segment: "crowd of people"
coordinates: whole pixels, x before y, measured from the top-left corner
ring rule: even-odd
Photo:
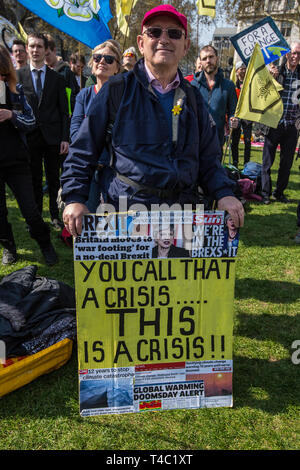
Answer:
[[[235,227],[243,225],[244,213],[242,204],[235,195],[232,181],[228,177],[222,164],[222,154],[227,126],[232,129],[231,148],[234,166],[239,167],[239,145],[242,131],[244,136],[244,164],[250,160],[252,123],[235,118],[235,109],[247,67],[241,62],[236,64],[236,84],[225,78],[218,64],[218,53],[212,45],[202,47],[195,62],[194,74],[184,77],[179,68],[179,63],[189,49],[187,18],[170,5],[161,5],[145,13],[137,40],[141,59],[133,46],[122,52],[119,42],[110,39],[95,47],[87,64],[84,56],[74,52],[67,62],[58,56],[55,42],[49,34],[30,33],[26,44],[17,38],[13,43],[11,53],[4,47],[0,46],[0,127],[2,147],[0,162],[0,241],[3,246],[2,264],[8,264],[16,262],[17,251],[6,203],[5,183],[12,189],[28,228],[29,235],[36,240],[48,266],[55,264],[58,258],[50,238],[50,228],[43,218],[44,176],[49,197],[49,210],[52,228],[59,230],[66,229],[72,237],[81,233],[83,214],[96,211],[101,202],[110,203],[118,210],[119,198],[126,196],[131,204],[143,203],[148,207],[155,203],[197,204],[205,194],[221,210],[227,211]],[[300,127],[299,104],[293,101],[293,82],[300,79],[300,43],[291,44],[291,51],[280,68],[271,67],[271,72],[283,86],[284,113],[277,129],[266,129],[262,163],[262,194],[264,203],[269,204],[272,188],[270,171],[274,161],[277,144],[281,146],[280,163],[276,188],[273,194],[276,200],[284,203],[289,202],[283,193],[287,187]],[[64,208],[62,221],[57,197],[60,189]],[[294,241],[300,243],[300,229]],[[300,228],[300,205],[298,211],[298,225]],[[85,75],[86,66],[91,73]]]

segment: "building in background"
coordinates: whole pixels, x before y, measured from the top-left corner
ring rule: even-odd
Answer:
[[[230,77],[235,50],[229,38],[237,33],[237,27],[221,27],[214,30],[212,41],[212,45],[218,52],[219,61],[219,65],[223,72],[226,78]]]
[[[300,22],[300,12],[298,8],[298,1],[294,0],[267,0],[264,2],[253,0],[252,5],[248,5],[239,11],[238,18],[237,33],[243,30],[267,16],[271,16],[282,34],[289,45],[295,40],[299,40]],[[234,58],[235,62],[239,60],[237,53],[235,53]]]

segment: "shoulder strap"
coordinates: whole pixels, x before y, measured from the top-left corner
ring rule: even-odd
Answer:
[[[123,74],[118,74],[110,79],[109,84],[109,123],[114,123],[117,112],[118,111],[123,94],[124,90],[124,81]]]
[[[195,93],[194,89],[193,89],[194,87],[189,81],[185,79],[185,83],[186,87],[187,97],[188,101],[191,105],[194,112],[198,119],[198,110]]]
[[[111,143],[112,135],[112,131],[114,124],[117,112],[120,106],[121,101],[124,91],[124,78],[122,73],[110,78],[109,85],[109,94],[108,105],[109,117],[108,124],[106,130],[106,142],[110,155],[110,166],[114,165],[113,164],[114,158],[114,154]]]

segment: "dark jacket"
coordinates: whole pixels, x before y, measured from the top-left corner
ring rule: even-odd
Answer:
[[[75,105],[71,121],[70,132],[70,138],[72,142],[83,120],[84,119],[91,104],[96,95],[95,88],[94,86],[90,86],[83,89],[77,94],[76,98]]]
[[[234,83],[232,81],[225,78],[221,69],[219,69],[215,77],[215,85],[211,90],[209,87],[204,72],[202,72],[190,83],[194,86],[198,88],[208,109],[216,124],[220,140],[223,144],[224,136],[224,128],[226,121],[226,115],[229,118],[234,116],[237,103],[237,97]]]
[[[71,111],[73,112],[75,104],[76,95],[78,92],[78,86],[75,75],[70,68],[67,62],[61,61],[59,61],[55,67],[54,70],[61,75],[62,75],[65,80],[66,84],[66,87],[70,89],[71,91],[70,97],[70,101]]]
[[[28,65],[17,71],[18,81],[22,84],[26,98],[31,107],[36,118],[36,124],[40,129],[47,144],[52,145],[59,145],[61,141],[69,141],[69,128],[70,122],[68,110],[68,105],[66,91],[66,84],[64,79],[61,75],[47,67],[44,85],[42,95],[40,101],[38,102],[31,76],[30,66]]]
[[[228,195],[233,195],[231,183],[228,179],[220,163],[220,148],[215,129],[199,92],[193,88],[197,104],[198,118],[191,103],[187,102],[186,90],[189,85],[184,79],[180,71],[180,87],[185,93],[178,123],[178,138],[170,152],[168,121],[157,97],[148,82],[142,58],[129,73],[123,74],[124,84],[124,92],[116,117],[112,133],[112,144],[116,155],[114,168],[117,172],[130,178],[140,184],[150,187],[177,191],[178,195],[175,200],[163,200],[167,203],[195,203],[195,193],[198,184],[217,200]],[[109,113],[108,113],[110,80],[104,85],[94,99],[75,139],[71,144],[64,166],[64,171],[61,178],[63,199],[66,203],[77,202],[85,203],[88,198],[90,180],[104,146]],[[138,202],[151,204],[163,202],[161,198],[143,193],[135,194],[135,189],[121,181],[111,168],[106,168],[102,174],[102,188],[111,203],[117,203],[119,195],[128,196],[132,203]]]
[[[76,87],[75,91],[76,95],[80,92],[80,90],[86,87],[87,77],[82,74],[80,78],[79,84],[78,82],[75,74]]]
[[[5,342],[7,358],[12,357],[32,354],[48,347],[65,338],[75,339],[76,333],[76,324],[75,293],[74,288],[54,279],[38,276],[36,266],[31,265],[10,273],[1,279],[0,286],[0,341]]]
[[[185,258],[190,257],[189,252],[189,251],[181,247],[176,247],[178,246],[171,245],[171,246],[168,252],[167,258]],[[156,245],[152,250],[152,258],[158,258],[158,246]]]
[[[285,75],[286,64],[286,60],[285,59],[278,69],[279,73],[276,79],[282,86],[284,85]],[[295,126],[298,132],[300,131],[300,106],[298,106],[298,112],[296,117]],[[269,132],[271,128],[267,126],[263,125],[260,125],[261,134],[268,135]],[[297,65],[297,70],[296,68],[298,79],[299,81],[300,79],[300,65]],[[296,89],[295,87],[295,91],[296,93]],[[282,93],[281,91],[280,94]]]
[[[12,119],[0,123],[0,138],[1,142],[0,165],[7,167],[23,160],[28,160],[28,155],[25,147],[27,146],[26,139],[26,133],[33,129],[35,126],[35,119],[33,112],[26,99],[21,85],[17,84],[16,89],[17,93],[12,93],[6,83],[6,104],[0,105],[1,108],[12,110]]]

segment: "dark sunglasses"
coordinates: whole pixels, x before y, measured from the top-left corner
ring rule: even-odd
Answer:
[[[185,34],[182,30],[175,28],[169,28],[165,29],[158,27],[148,27],[143,33],[143,34],[147,34],[148,37],[158,39],[160,38],[163,32],[167,32],[169,38],[172,39],[177,40],[181,39],[182,35],[186,35]]]
[[[94,54],[93,57],[93,61],[97,63],[99,63],[104,57],[104,59],[107,64],[111,64],[115,61],[118,62],[116,58],[115,57],[111,55],[99,54]]]

